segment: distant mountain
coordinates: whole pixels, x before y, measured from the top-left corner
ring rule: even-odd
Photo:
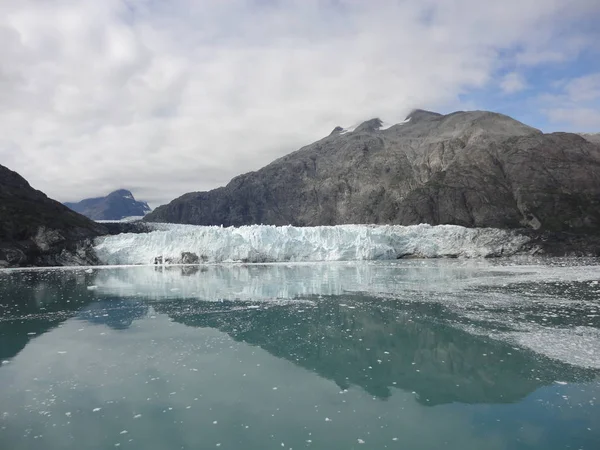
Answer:
[[[454,224],[471,227],[526,228],[542,231],[600,232],[600,146],[572,133],[545,134],[505,115],[485,111],[457,112],[446,115],[416,109],[402,123],[387,127],[378,119],[372,119],[352,128],[336,127],[329,136],[275,161],[260,170],[238,176],[225,186],[206,192],[188,193],[153,211],[144,220],[205,225],[288,224],[300,226],[358,223],[401,224]]]
[[[107,231],[104,227],[75,212],[58,202],[49,198],[43,193],[32,188],[26,180],[18,174],[0,164],[0,267],[23,266],[42,266],[74,264],[94,264],[97,260],[88,240]]]
[[[114,191],[105,197],[91,198],[85,199],[77,203],[63,203],[69,208],[94,220],[119,220],[128,217],[146,215],[151,209],[146,202],[135,200],[131,192],[124,189]]]

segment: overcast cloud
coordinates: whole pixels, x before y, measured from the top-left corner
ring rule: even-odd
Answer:
[[[348,125],[376,116],[388,122],[400,121],[416,106],[445,112],[478,106],[469,96],[470,92],[490,90],[509,96],[525,92],[536,82],[525,75],[534,68],[566,65],[589,52],[598,51],[598,34],[589,31],[600,18],[599,0],[452,0],[434,1],[338,0],[322,1],[300,0],[0,0],[0,163],[24,175],[34,187],[59,200],[70,201],[107,193],[118,188],[128,188],[155,207],[189,191],[210,189],[222,185],[241,172],[258,169],[275,158],[327,135],[336,125]],[[597,65],[556,85],[559,92],[538,95],[538,112],[561,126],[600,127],[598,100],[600,69]]]

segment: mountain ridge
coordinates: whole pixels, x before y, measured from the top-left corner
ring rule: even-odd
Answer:
[[[226,185],[210,191],[187,193],[149,214],[144,220],[203,225],[238,225],[260,224],[309,226],[354,223],[369,223],[410,225],[419,223],[464,225],[470,227],[525,228],[544,231],[567,231],[596,232],[600,227],[600,147],[575,134],[567,133],[545,134],[508,116],[488,111],[460,111],[445,115],[423,110],[413,110],[405,121],[382,130],[380,120],[375,118],[363,122],[352,131],[342,132],[337,128],[330,135],[275,160],[259,170],[236,176]]]
[[[34,189],[26,180],[17,173],[0,164],[0,267],[25,266],[47,266],[72,264],[76,265],[97,263],[97,259],[91,247],[90,239],[107,232],[104,227],[75,212],[58,202],[49,198],[42,192]]]

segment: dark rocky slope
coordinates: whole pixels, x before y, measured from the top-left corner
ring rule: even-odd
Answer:
[[[454,224],[473,227],[526,228],[542,232],[597,233],[600,228],[600,146],[576,134],[564,133],[545,134],[504,115],[484,111],[461,112],[445,115],[416,109],[405,122],[381,131],[381,121],[374,119],[363,123],[352,132],[337,127],[329,136],[275,161],[262,169],[236,177],[226,186],[207,192],[188,193],[146,216],[146,220],[206,225],[287,224],[303,226],[354,223],[405,224]]]
[[[73,211],[60,203],[49,198],[43,193],[32,188],[26,180],[18,174],[0,165],[0,267],[23,266],[44,266],[94,264],[97,260],[90,244],[90,239],[106,232],[104,227]]]
[[[131,192],[125,189],[121,189],[111,193],[105,197],[92,198],[86,199],[76,203],[64,203],[67,207],[94,220],[119,220],[126,217],[139,216],[143,216],[149,212],[150,208],[146,202],[135,200]]]

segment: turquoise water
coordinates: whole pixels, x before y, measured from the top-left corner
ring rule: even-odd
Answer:
[[[235,265],[6,271],[0,272],[0,444],[2,449],[367,449],[600,449],[600,269],[594,261],[554,260],[522,261],[413,261],[385,263]]]

